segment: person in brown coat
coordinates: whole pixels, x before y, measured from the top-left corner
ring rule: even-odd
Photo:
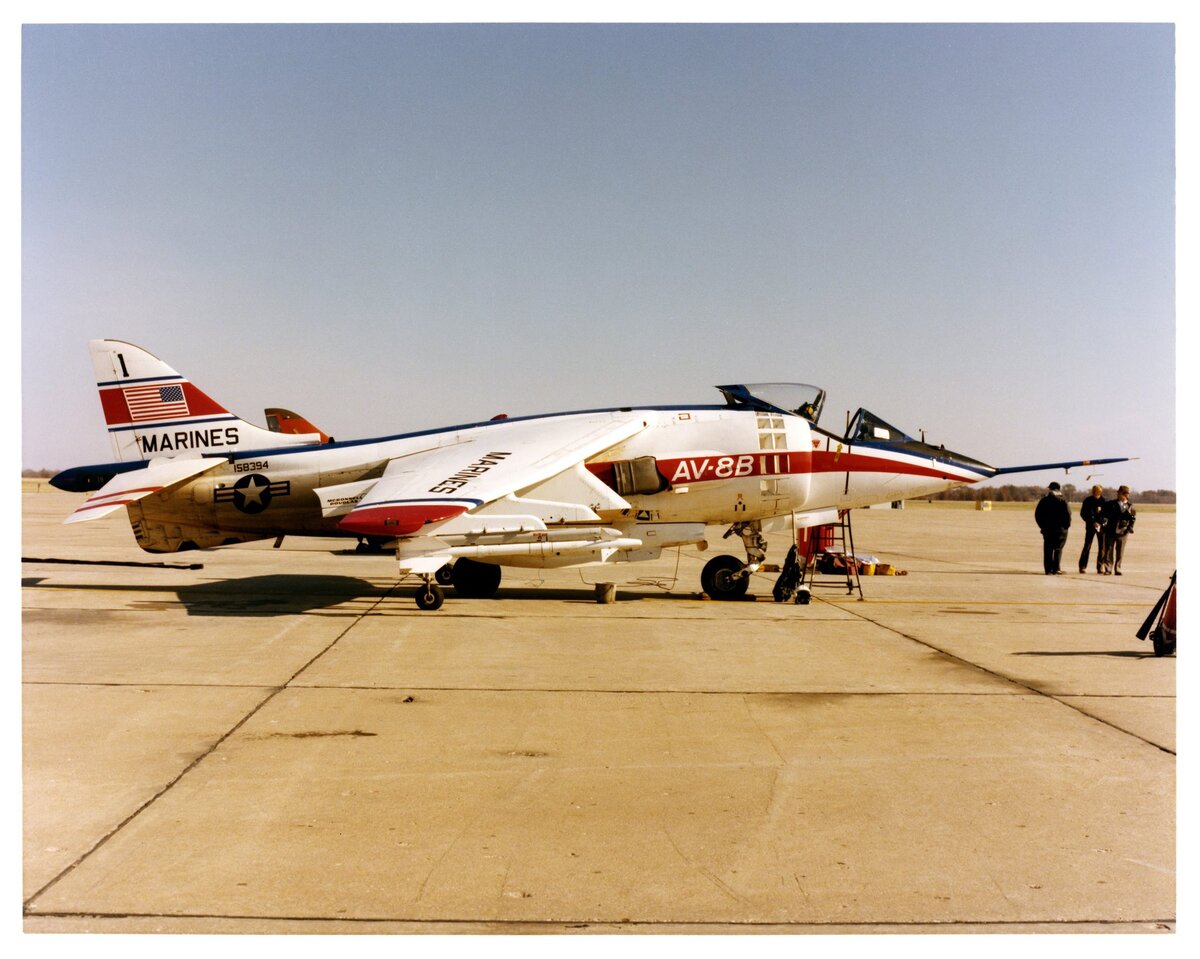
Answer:
[[[1126,537],[1133,532],[1136,518],[1136,510],[1130,501],[1130,488],[1122,484],[1119,488],[1117,498],[1106,502],[1103,508],[1104,521],[1103,540],[1103,560],[1101,572],[1121,575],[1120,568],[1125,547]]]

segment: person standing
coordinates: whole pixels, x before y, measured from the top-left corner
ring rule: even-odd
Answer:
[[[1043,538],[1043,550],[1044,572],[1048,575],[1061,573],[1061,558],[1066,542],[1071,521],[1071,511],[1061,492],[1060,484],[1053,482],[1049,484],[1047,493],[1039,502],[1035,510],[1035,519]]]
[[[1130,488],[1122,484],[1118,490],[1117,499],[1106,502],[1103,508],[1104,514],[1103,554],[1102,573],[1121,575],[1121,564],[1127,535],[1133,532],[1136,516],[1136,510],[1130,501]]]
[[[1080,573],[1086,573],[1093,540],[1096,539],[1097,564],[1097,574],[1102,571],[1104,537],[1100,534],[1102,528],[1104,499],[1102,486],[1095,484],[1091,490],[1091,495],[1084,499],[1081,506],[1080,517],[1084,527],[1085,540],[1079,560],[1078,567]]]

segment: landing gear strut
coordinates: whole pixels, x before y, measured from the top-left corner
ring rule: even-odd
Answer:
[[[715,600],[736,600],[744,597],[748,589],[750,575],[756,571],[765,559],[767,545],[758,521],[734,523],[725,534],[724,539],[736,533],[742,540],[748,557],[745,563],[733,556],[723,555],[715,557],[706,564],[701,575],[702,590]]]

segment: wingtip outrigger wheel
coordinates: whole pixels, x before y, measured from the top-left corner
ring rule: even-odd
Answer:
[[[431,611],[439,609],[444,603],[444,593],[440,586],[433,582],[431,577],[425,575],[423,584],[418,589],[416,596],[416,604],[421,610]]]

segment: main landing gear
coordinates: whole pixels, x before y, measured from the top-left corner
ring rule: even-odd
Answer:
[[[460,557],[451,567],[450,580],[454,587],[456,595],[468,598],[491,598],[497,593],[500,584],[502,571],[500,566],[490,563],[484,563]]]
[[[701,573],[702,590],[714,600],[729,601],[742,599],[747,594],[750,575],[756,571],[765,559],[767,545],[758,521],[733,524],[723,538],[736,534],[742,539],[748,558],[745,563],[733,556],[727,555],[716,556],[707,563]]]

